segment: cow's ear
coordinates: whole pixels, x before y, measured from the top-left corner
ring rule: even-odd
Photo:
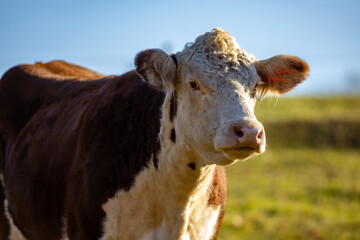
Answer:
[[[149,49],[144,51],[143,51],[138,54],[135,59],[136,70],[146,81],[149,85],[159,90],[165,89],[169,90],[173,88],[176,81],[176,64],[172,58],[168,54],[163,51],[159,49]]]
[[[293,56],[285,55],[278,55],[268,59],[256,61],[254,64],[258,74],[264,84],[264,88],[268,89],[271,93],[283,94],[291,90],[298,84],[305,80],[309,72],[309,68],[306,62],[297,57]]]

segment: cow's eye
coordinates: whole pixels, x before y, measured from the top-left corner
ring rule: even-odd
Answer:
[[[195,81],[192,81],[188,83],[191,89],[196,90],[200,90],[200,88],[199,83]]]

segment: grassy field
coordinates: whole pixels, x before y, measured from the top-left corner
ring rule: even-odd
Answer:
[[[224,221],[219,234],[219,240],[244,239],[248,240],[265,239],[328,239],[333,240],[360,239],[360,97],[340,98],[292,98],[270,99],[263,100],[256,109],[256,114],[265,127],[268,141],[267,151],[261,156],[227,167],[228,177],[229,197]]]

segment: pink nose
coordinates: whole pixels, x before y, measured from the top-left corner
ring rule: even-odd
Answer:
[[[257,122],[253,122],[250,124],[243,125],[241,124],[234,124],[231,126],[232,130],[236,137],[237,141],[238,142],[237,147],[246,149],[250,149],[258,151],[260,149],[264,142],[265,137],[264,130],[261,124]]]

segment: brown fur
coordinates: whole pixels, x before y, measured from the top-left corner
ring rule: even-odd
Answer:
[[[101,205],[119,189],[129,190],[136,175],[160,149],[157,137],[160,127],[160,108],[164,98],[164,94],[148,87],[137,73],[131,72],[120,77],[111,77],[89,81],[75,81],[76,75],[67,80],[62,77],[71,74],[66,68],[56,69],[62,74],[53,78],[39,78],[45,69],[38,65],[32,66],[20,66],[12,69],[2,78],[0,87],[1,111],[0,129],[5,136],[5,144],[8,149],[15,149],[4,156],[4,175],[9,203],[9,211],[15,223],[27,238],[34,239],[59,239],[61,235],[62,217],[66,216],[70,239],[98,239],[101,234],[101,222],[104,215]],[[92,71],[83,70],[85,75],[92,74]],[[54,68],[50,75],[56,74]],[[125,136],[128,141],[121,141]],[[46,69],[45,76],[49,76]],[[87,166],[85,173],[83,166]],[[44,66],[54,65],[50,63]]]
[[[257,72],[263,83],[266,84],[258,86],[269,90],[275,93],[283,94],[286,93],[292,89],[298,84],[304,81],[307,77],[309,72],[309,68],[307,64],[302,60],[298,58],[293,56],[283,55],[278,55],[271,58],[265,60],[261,60],[254,62]]]
[[[160,111],[164,98],[164,93],[149,87],[137,73],[133,71],[119,77],[109,77],[88,81],[83,79],[80,72],[72,71],[76,69],[84,71],[84,75],[98,77],[94,72],[65,63],[52,62],[42,65],[24,65],[13,68],[2,77],[0,88],[0,104],[2,110],[0,114],[0,133],[4,135],[4,145],[9,152],[2,151],[1,156],[9,205],[9,212],[15,224],[28,239],[60,239],[64,217],[70,239],[98,239],[102,233],[101,224],[105,214],[100,206],[120,189],[128,191],[131,187],[137,174],[150,163],[151,156],[154,156],[153,163],[157,168],[157,152],[161,151],[157,135],[160,129]],[[2,239],[10,232],[6,221],[1,227]],[[0,208],[0,221],[4,220],[4,209]]]

